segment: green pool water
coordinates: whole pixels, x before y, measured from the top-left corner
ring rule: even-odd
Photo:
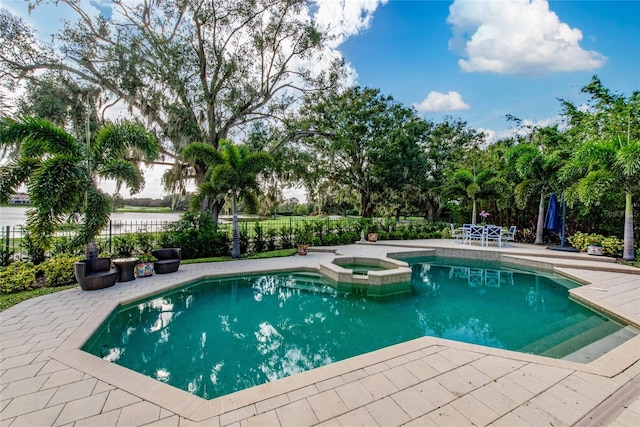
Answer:
[[[207,399],[213,398],[422,336],[433,336],[493,347],[561,358],[612,334],[619,333],[623,327],[568,299],[568,288],[573,284],[563,279],[501,269],[498,265],[466,265],[446,260],[409,260],[412,270],[412,293],[382,298],[369,298],[363,295],[338,293],[319,275],[307,273],[288,273],[203,280],[152,298],[123,306],[111,315],[83,347],[85,351]]]
[[[362,275],[367,275],[369,271],[377,271],[388,270],[389,268],[383,266],[357,263],[347,263],[343,264],[339,264],[340,267],[354,271],[353,274]]]

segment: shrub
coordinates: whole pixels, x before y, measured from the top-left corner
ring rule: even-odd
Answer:
[[[81,246],[73,245],[73,238],[66,236],[62,236],[60,237],[56,237],[53,241],[53,247],[51,253],[55,255],[58,254],[71,254],[82,253],[83,249]]]
[[[118,257],[131,257],[135,250],[136,244],[136,236],[129,234],[125,234],[117,236],[113,239],[113,253]]]
[[[28,231],[24,235],[22,242],[23,246],[26,251],[28,256],[32,263],[37,264],[41,263],[45,258],[45,251],[36,245],[33,239]]]
[[[1,246],[0,247],[0,267],[5,267],[11,264],[14,251],[13,251],[3,245]]]
[[[568,237],[567,239],[572,246],[577,249],[584,252],[587,251],[588,245],[598,245],[602,246],[602,251],[603,255],[615,257],[621,256],[624,245],[624,241],[614,236],[605,237],[596,233],[588,234],[577,231],[574,235]]]
[[[239,241],[240,253],[247,253],[249,244],[249,237],[248,226],[246,222],[239,224]]]
[[[253,251],[257,253],[263,252],[265,248],[267,242],[265,240],[265,233],[263,228],[260,222],[256,222],[254,227],[254,231],[255,235],[253,242]]]
[[[522,230],[518,229],[515,234],[513,239],[517,242],[522,243],[534,243],[536,239],[536,235],[534,231],[529,229],[524,229]]]
[[[36,279],[36,271],[33,263],[29,262],[15,261],[7,267],[2,267],[0,270],[0,292],[6,294],[20,292],[30,289],[32,289]]]
[[[291,227],[285,226],[283,226],[280,231],[281,245],[282,249],[288,249],[293,247],[292,238],[291,233],[292,235],[292,231]]]
[[[443,239],[449,239],[453,238],[452,233],[450,226],[448,227],[446,227],[441,230],[441,235]]]
[[[276,248],[276,240],[277,242],[278,232],[274,229],[272,228],[265,231],[267,247],[269,251],[274,251]]]
[[[76,283],[74,268],[75,262],[80,260],[82,257],[65,254],[60,254],[46,260],[37,267],[37,273],[43,272],[47,287],[54,287],[70,285]]]
[[[183,259],[205,258],[219,256],[225,256],[229,254],[230,237],[225,233],[219,232],[216,224],[211,215],[207,213],[196,213],[188,212],[182,216],[181,220],[168,226],[166,231],[160,234],[158,241],[159,245],[163,247],[178,247],[182,249],[182,255]]]
[[[156,241],[155,237],[152,233],[144,232],[139,232],[134,235],[135,246],[138,252],[143,253],[148,253],[155,248]]]

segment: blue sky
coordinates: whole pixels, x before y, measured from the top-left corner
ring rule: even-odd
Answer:
[[[346,40],[340,48],[347,60],[356,71],[359,85],[375,87],[406,105],[420,105],[432,91],[442,95],[440,104],[428,103],[433,111],[422,111],[424,118],[438,121],[447,115],[464,119],[473,127],[490,131],[499,136],[505,134],[511,125],[505,118],[506,113],[541,125],[556,119],[561,111],[560,97],[581,104],[587,98],[578,91],[597,73],[605,86],[628,95],[634,90],[640,90],[640,1],[550,1],[547,11],[528,2],[518,2],[522,10],[515,10],[505,1],[479,2],[455,2],[464,16],[460,25],[468,33],[456,50],[450,47],[455,28],[451,21],[454,2],[442,1],[392,0],[376,8],[368,29]],[[481,27],[490,34],[485,50],[477,49],[474,55],[508,63],[501,70],[499,66],[464,70],[459,61],[470,62],[470,45],[464,42],[479,35]],[[482,3],[494,8],[485,14],[468,10]],[[460,94],[448,112],[445,107],[451,91]],[[508,47],[513,54],[505,53]],[[552,40],[544,47],[546,39]]]
[[[375,88],[407,106],[414,106],[424,118],[438,122],[446,116],[463,118],[473,128],[486,132],[490,141],[511,135],[514,129],[504,116],[510,114],[537,125],[557,124],[561,110],[560,98],[580,104],[588,99],[579,91],[597,73],[605,86],[628,96],[635,90],[640,90],[640,0],[619,1],[473,0],[436,1],[420,0],[314,0],[315,6],[309,12],[320,26],[337,38],[328,48],[336,56],[343,56],[350,70],[352,83]],[[66,5],[41,4],[29,16],[25,0],[2,0],[1,6],[28,20],[46,41],[60,27],[62,19],[75,20]],[[147,174],[147,187],[138,197],[158,196],[162,168],[155,168]],[[92,14],[109,12],[109,0],[91,0],[82,6]],[[300,198],[305,197],[299,190],[289,194]]]

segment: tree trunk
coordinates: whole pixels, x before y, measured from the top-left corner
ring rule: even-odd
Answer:
[[[373,210],[373,206],[370,200],[369,195],[367,192],[363,191],[361,193],[361,216],[364,218],[369,218],[372,216]]]
[[[539,245],[543,245],[543,234],[545,210],[544,202],[545,198],[545,194],[544,191],[541,191],[539,206],[537,223],[536,230],[536,239],[534,244]]]
[[[435,210],[434,203],[431,201],[427,201],[427,206],[426,219],[433,222],[435,214],[434,216]]]
[[[623,259],[626,260],[635,260],[634,245],[634,237],[633,216],[633,212],[632,195],[631,191],[627,190],[626,192],[625,213],[624,233],[623,240],[624,238]]]
[[[477,204],[476,199],[473,199],[473,203],[472,218],[472,224],[475,225],[476,225],[477,208]]]
[[[220,201],[213,201],[211,205],[211,213],[216,225],[218,225],[218,223],[219,215],[222,210],[224,206],[224,200]]]
[[[237,208],[236,195],[234,191],[232,198],[233,202],[232,210],[233,208],[233,216],[232,233],[233,237],[232,256],[234,258],[238,258],[240,255],[239,229],[238,225]]]

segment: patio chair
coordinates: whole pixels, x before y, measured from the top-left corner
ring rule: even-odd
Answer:
[[[484,246],[484,239],[485,235],[484,226],[471,225],[466,234],[464,243],[469,244],[474,240],[480,241],[481,245]]]
[[[487,225],[486,228],[485,241],[488,246],[489,241],[495,241],[500,248],[502,245],[502,227],[493,225]]]
[[[162,274],[171,273],[177,271],[180,265],[181,261],[181,248],[163,248],[165,249],[156,250],[152,251],[152,255],[158,259],[155,262],[155,272],[158,274]]]
[[[84,260],[75,262],[74,269],[75,277],[82,290],[88,291],[101,289],[111,287],[116,283],[118,276],[118,270],[115,268],[111,268],[111,258],[91,258]]]
[[[509,243],[515,241],[515,235],[517,227],[512,225],[509,229],[508,233],[503,236],[504,247],[505,246],[513,246]]]
[[[452,236],[455,240],[454,239],[454,243],[462,243],[464,238],[464,234],[462,230],[458,230],[453,223],[450,224]]]

